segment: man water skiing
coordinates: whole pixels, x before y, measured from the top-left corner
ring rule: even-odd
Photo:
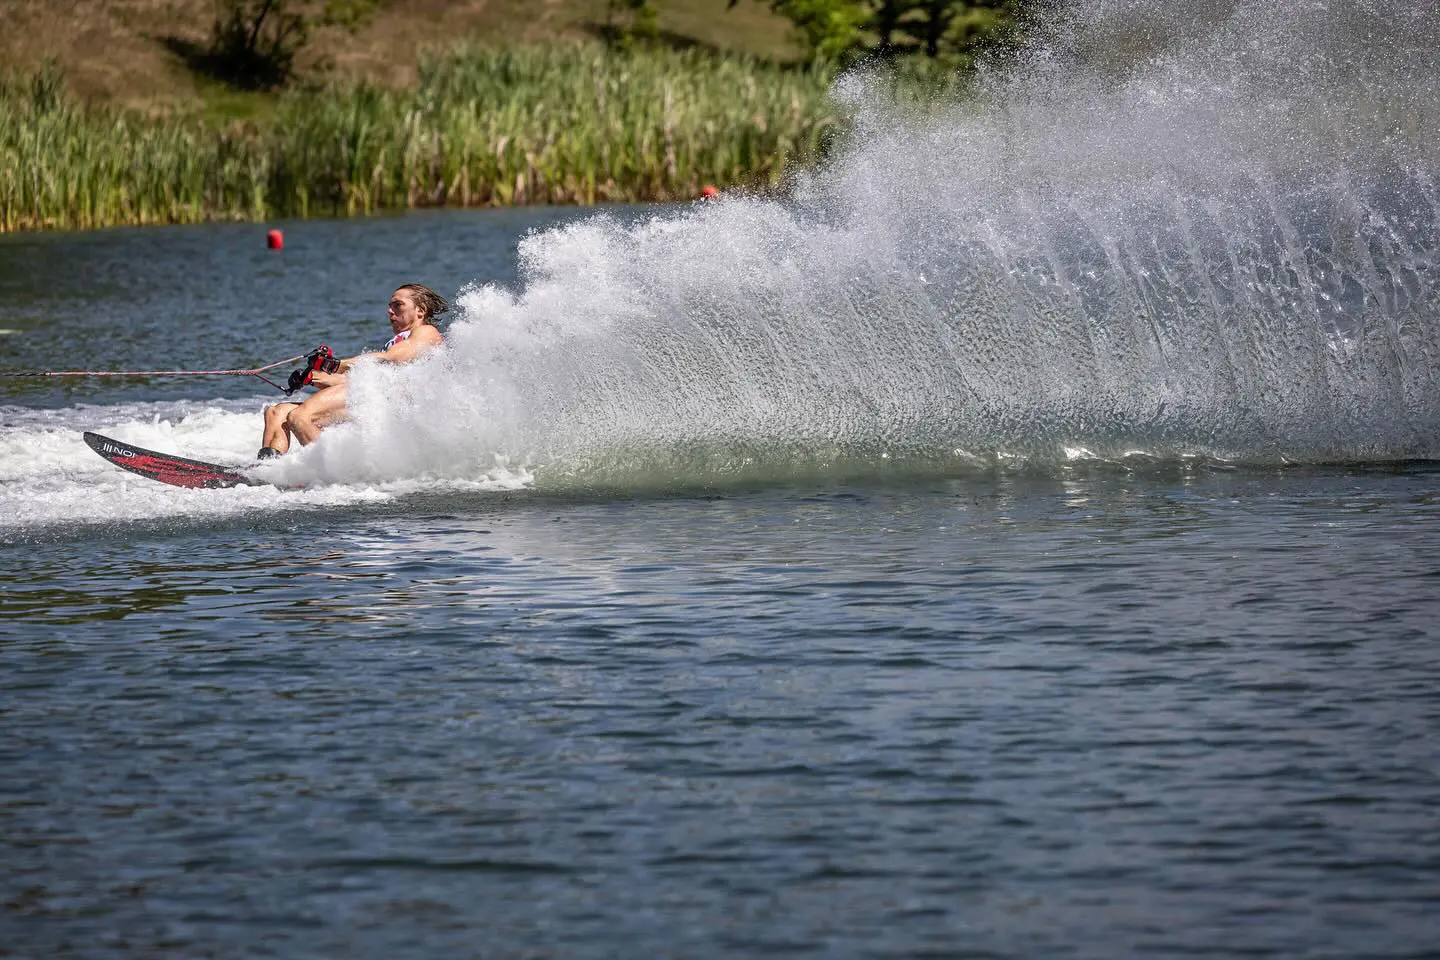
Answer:
[[[303,446],[314,442],[325,427],[345,419],[348,370],[360,359],[370,357],[386,363],[408,363],[441,343],[443,339],[432,320],[449,308],[445,298],[422,284],[408,283],[396,289],[388,303],[388,318],[394,335],[380,350],[339,361],[332,373],[319,368],[311,372],[309,383],[317,388],[316,393],[300,403],[284,402],[265,408],[263,440],[258,459],[264,459],[287,453],[292,436]]]

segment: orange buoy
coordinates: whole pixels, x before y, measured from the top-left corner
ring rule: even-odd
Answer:
[[[707,184],[702,187],[701,194],[703,198],[712,198],[717,196],[719,191],[714,185]]]
[[[284,246],[284,239],[282,231],[276,229],[272,229],[267,232],[267,248],[274,250],[282,250]]]

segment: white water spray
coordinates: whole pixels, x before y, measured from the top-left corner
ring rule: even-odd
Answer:
[[[356,429],[334,439],[326,472],[384,477],[415,471],[458,477],[523,460],[546,481],[698,482],[900,462],[948,465],[1015,455],[1041,464],[1080,449],[1105,458],[1139,450],[1161,458],[1203,456],[1257,462],[1440,458],[1440,284],[1436,170],[1440,93],[1434,61],[1440,13],[1421,4],[1286,3],[1094,3],[981,88],[979,99],[913,117],[887,110],[865,77],[847,77],[836,93],[856,111],[853,141],[786,200],[728,199],[628,228],[602,216],[523,241],[521,293],[479,286],[464,293],[447,355],[411,369],[367,372],[355,386]]]

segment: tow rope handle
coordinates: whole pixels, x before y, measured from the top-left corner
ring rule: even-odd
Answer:
[[[340,369],[340,362],[328,345],[321,344],[306,357],[304,366],[295,370],[290,374],[285,392],[289,396],[311,383],[316,372],[334,373]]]

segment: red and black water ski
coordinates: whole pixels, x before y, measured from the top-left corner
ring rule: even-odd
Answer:
[[[265,482],[247,476],[234,468],[180,457],[144,449],[90,432],[85,432],[83,436],[87,445],[106,460],[123,469],[171,485],[188,488],[226,488],[240,485],[263,486]]]

